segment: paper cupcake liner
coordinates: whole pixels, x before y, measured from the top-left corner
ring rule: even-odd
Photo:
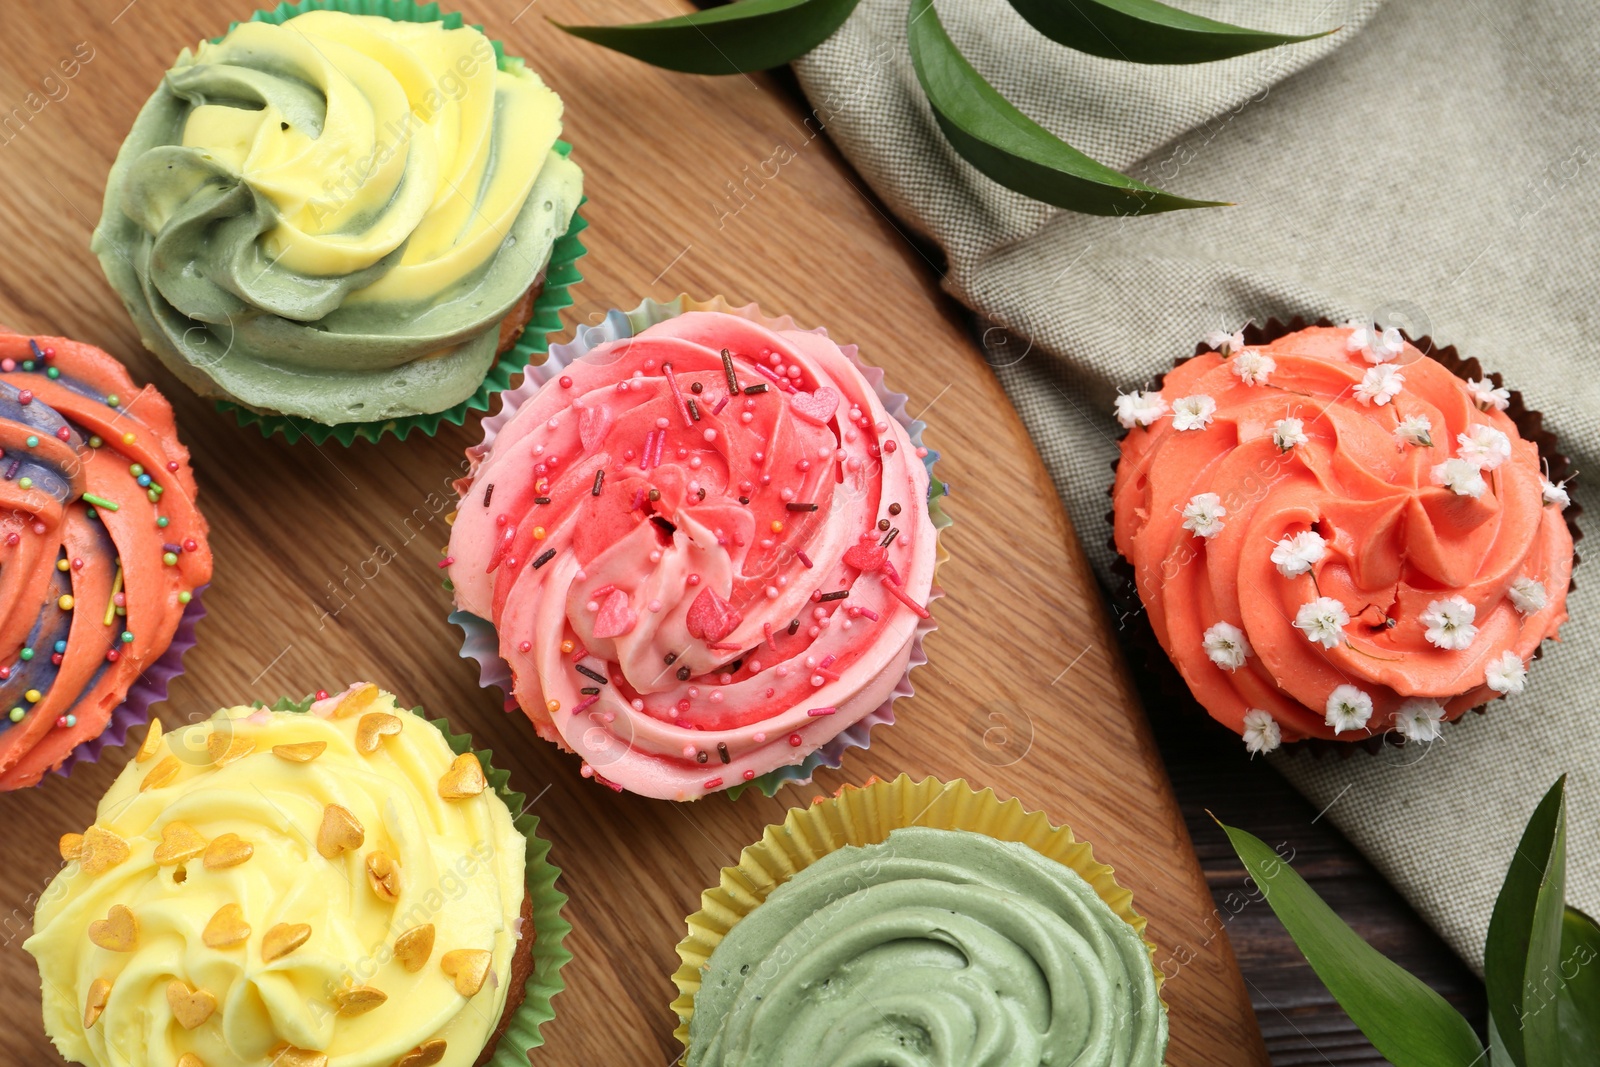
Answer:
[[[720,295],[703,302],[682,294],[665,304],[648,298],[632,311],[609,310],[600,326],[577,326],[573,341],[551,345],[545,363],[528,367],[521,385],[502,394],[500,410],[482,421],[484,437],[478,448],[486,451],[518,410],[566,367],[601,344],[630,338],[648,327],[688,312],[705,311],[738,315],[775,330],[801,330],[790,316],[766,317],[754,302],[737,308]],[[894,723],[894,701],[912,695],[911,669],[927,663],[923,640],[937,625],[931,617],[917,622],[907,669],[886,701],[795,765],[783,767],[721,790],[733,800],[752,787],[771,797],[786,783],[807,784],[820,767],[838,768],[849,748],[869,748],[872,728]],[[862,373],[890,415],[905,428],[914,445],[927,451],[923,461],[929,476],[928,513],[937,533],[953,524],[941,505],[950,487],[933,476],[939,453],[922,445],[926,424],[906,412],[907,395],[887,388],[882,369],[863,362],[855,345],[839,346]],[[460,657],[478,662],[481,686],[498,688],[505,694],[505,711],[516,710],[509,665],[500,657],[498,635],[491,621],[457,609],[448,618],[464,632]],[[930,592],[930,603],[944,594],[937,584],[937,568],[949,558],[941,539],[938,545],[934,585]],[[808,331],[827,336],[826,328],[816,327]]]
[[[569,898],[555,885],[562,872],[549,861],[550,844],[537,834],[538,817],[529,813],[526,795],[509,788],[510,772],[492,767],[492,750],[474,748],[471,735],[454,733],[446,718],[427,718],[422,707],[412,707],[412,711],[437,729],[457,756],[470,752],[480,760],[486,779],[513,814],[513,824],[527,839],[526,886],[532,901],[534,936],[531,951],[534,965],[524,987],[524,1000],[513,1012],[489,1059],[477,1061],[487,1067],[528,1067],[531,1052],[545,1043],[540,1028],[554,1018],[553,998],[566,987],[559,970],[573,958],[563,941],[573,928],[561,913]],[[310,696],[300,700],[283,697],[271,706],[271,710],[307,713],[317,698]]]
[[[529,320],[516,344],[498,357],[475,394],[446,411],[368,422],[327,425],[284,415],[257,411],[229,401],[217,401],[217,409],[233,413],[241,427],[256,426],[265,438],[281,433],[291,445],[303,437],[319,447],[331,439],[348,448],[357,439],[375,442],[388,433],[402,440],[414,431],[432,437],[443,423],[462,425],[470,411],[488,411],[493,396],[510,387],[512,376],[545,350],[549,335],[561,330],[560,311],[574,302],[568,290],[582,279],[575,263],[586,251],[578,236],[588,224],[576,211],[567,232],[553,244],[540,291],[536,296]],[[411,0],[302,0],[255,12],[248,21],[278,24],[311,10],[328,10],[357,15],[373,15],[404,22],[442,22],[446,29],[460,28],[465,22],[459,12],[442,12],[438,3],[417,4]],[[524,61],[505,55],[503,43],[490,37],[500,70]],[[570,154],[571,145],[557,140],[556,149],[564,155]]]
[[[865,846],[883,843],[893,830],[913,825],[983,834],[998,840],[1022,844],[1078,873],[1114,913],[1134,928],[1146,945],[1159,990],[1165,978],[1155,963],[1156,946],[1145,936],[1147,920],[1132,908],[1132,894],[1117,883],[1112,868],[1095,860],[1089,843],[1077,841],[1069,828],[1053,824],[1043,812],[1026,810],[1016,798],[1003,801],[989,788],[977,792],[960,778],[946,783],[931,777],[916,781],[904,774],[891,781],[874,780],[862,787],[844,786],[831,798],[817,797],[809,807],[790,809],[783,823],[767,826],[760,840],[742,850],[738,864],[722,870],[719,885],[702,893],[700,910],[686,918],[688,933],[675,949],[682,963],[672,978],[680,993],[671,1006],[681,1021],[674,1034],[687,1054],[689,1027],[703,974],[715,949],[732,928],[764,902],[777,888],[825,856],[845,846]]]
[[[128,729],[149,722],[152,706],[166,701],[170,683],[184,671],[183,657],[196,643],[195,629],[199,621],[207,612],[201,601],[206,585],[193,590],[168,649],[138,676],[129,688],[121,704],[114,710],[101,734],[76,746],[52,773],[64,777],[79,763],[95,763],[105,746],[120,747],[125,744]]]
[[[1113,553],[1111,601],[1116,618],[1123,620],[1124,644],[1140,674],[1167,705],[1211,719],[1209,712],[1198,702],[1156,638],[1138,592],[1133,565],[1117,552],[1114,535],[1108,535],[1108,545]],[[1544,428],[1542,413],[1528,408],[1520,391],[1511,390],[1506,413],[1523,439],[1534,442],[1551,481],[1559,483],[1574,473],[1554,433]],[[1319,757],[1332,753],[1346,759],[1359,750],[1376,757],[1388,746],[1399,747],[1405,742],[1396,732],[1391,731],[1345,742],[1316,737],[1283,743],[1282,751],[1303,750]],[[1429,335],[1414,338],[1401,329],[1402,338],[1462,380],[1490,378],[1496,388],[1504,386],[1501,373],[1485,373],[1477,358],[1462,358],[1454,346],[1438,346]],[[1309,327],[1330,327],[1338,325],[1325,317],[1311,322],[1300,315],[1285,321],[1272,316],[1263,325],[1247,324],[1242,331],[1246,345],[1262,345]],[[1575,545],[1583,536],[1576,519],[1582,508],[1574,501],[1562,512]],[[1175,360],[1175,366],[1213,349],[1199,342],[1192,355]],[[1110,464],[1114,476],[1107,490],[1108,499],[1113,496],[1120,455]],[[1569,593],[1576,588],[1576,570],[1581,558],[1575,551]],[[1469,721],[1465,713],[1446,725],[1458,727]],[[1486,713],[1490,702],[1469,709],[1478,716]],[[1155,376],[1151,388],[1161,389],[1165,373]],[[1543,655],[1543,641],[1532,657],[1536,660]],[[1107,523],[1114,526],[1114,513],[1107,513]]]

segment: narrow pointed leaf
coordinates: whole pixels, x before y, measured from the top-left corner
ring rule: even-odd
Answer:
[[[980,76],[950,40],[930,0],[911,0],[908,26],[910,49],[916,74],[948,141],[963,158],[999,184],[1037,200],[1081,213],[1120,216],[1222,205],[1174,196],[1128,177],[1084,155],[1023,114]]]
[[[815,48],[835,32],[855,8],[859,0],[744,0],[698,12],[652,22],[612,26],[577,26],[556,24],[567,32],[660,67],[686,73],[723,75],[762,70],[787,64]]]
[[[1482,1067],[1483,1048],[1469,1024],[1438,993],[1367,944],[1269,847],[1248,832],[1223,825],[1232,845],[1265,898],[1326,987],[1379,1052],[1399,1067]]]
[[[1559,1007],[1561,1062],[1575,1064],[1600,1064],[1600,925],[1583,913],[1569,906],[1565,910],[1562,932]]]
[[[1153,0],[1010,0],[1012,6],[1042,34],[1073,49],[1102,57],[1147,64],[1189,64],[1224,59],[1285,44],[1301,42],[1323,36],[1333,30],[1306,35],[1272,33],[1238,27],[1182,11]]]
[[[1556,1006],[1564,909],[1565,834],[1564,775],[1552,787],[1532,814],[1511,861],[1491,918],[1485,949],[1485,979],[1490,1017],[1514,1067],[1541,1067],[1562,1062],[1559,1052],[1559,1013]]]

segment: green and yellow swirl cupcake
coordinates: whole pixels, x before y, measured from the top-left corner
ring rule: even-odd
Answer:
[[[321,9],[325,2],[312,1],[237,25],[222,38],[183,52],[138,116],[108,177],[104,213],[92,246],[150,348],[191,388],[263,418],[264,427],[348,440],[463,419],[539,350],[574,277],[576,218],[583,178],[561,141],[562,101],[537,75],[459,18],[398,2],[383,6],[394,18]],[[512,353],[531,322],[530,351]]]

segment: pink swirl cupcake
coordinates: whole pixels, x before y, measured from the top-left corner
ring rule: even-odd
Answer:
[[[545,738],[582,757],[584,775],[641,795],[682,801],[752,782],[772,789],[785,778],[806,778],[888,718],[930,629],[941,493],[901,396],[880,389],[881,375],[825,335],[716,301],[700,306],[682,298],[670,305],[646,304],[628,316],[618,312],[551,356],[485,425],[486,441],[472,450],[446,562],[470,653],[485,664],[485,684],[503,685]]]

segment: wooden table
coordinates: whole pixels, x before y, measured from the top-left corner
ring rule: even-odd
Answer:
[[[1146,723],[1128,686],[1082,554],[1020,423],[935,285],[935,268],[860,189],[824,139],[809,136],[802,112],[763,78],[700,79],[665,74],[560,35],[544,19],[633,19],[668,12],[667,0],[641,4],[467,4],[467,14],[540,70],[567,100],[567,135],[588,177],[589,253],[569,321],[595,322],[607,308],[686,291],[750,299],[859,343],[926,419],[954,497],[938,629],[899,724],[812,787],[788,787],[777,797],[675,805],[616,795],[578,777],[576,760],[535,739],[521,716],[505,716],[461,660],[435,563],[448,531],[423,501],[448,487],[475,429],[346,450],[262,439],[183,390],[147,354],[87,249],[109,163],[136,110],[180,49],[250,13],[246,1],[202,5],[173,0],[59,0],[48,5],[9,5],[0,16],[0,102],[28,116],[0,134],[7,184],[0,207],[10,246],[0,265],[0,319],[21,330],[69,334],[114,351],[173,400],[196,465],[218,565],[198,646],[161,714],[169,725],[204,717],[218,706],[370,679],[472,731],[533,797],[571,898],[573,960],[540,1064],[667,1064],[671,1059],[673,948],[702,888],[768,823],[819,791],[903,770],[988,783],[1072,825],[1133,891],[1169,974],[1173,1066],[1263,1064],[1266,1058],[1246,994]],[[57,869],[56,836],[83,827],[124,756],[116,752],[96,766],[0,800],[6,828],[0,847],[0,996],[12,1011],[0,1037],[4,1063],[56,1063],[39,1021],[37,972],[21,949],[33,901]],[[783,142],[795,153],[772,180],[745,181]],[[56,64],[82,42],[94,55],[66,82]],[[372,561],[382,545],[396,557],[372,576]]]

